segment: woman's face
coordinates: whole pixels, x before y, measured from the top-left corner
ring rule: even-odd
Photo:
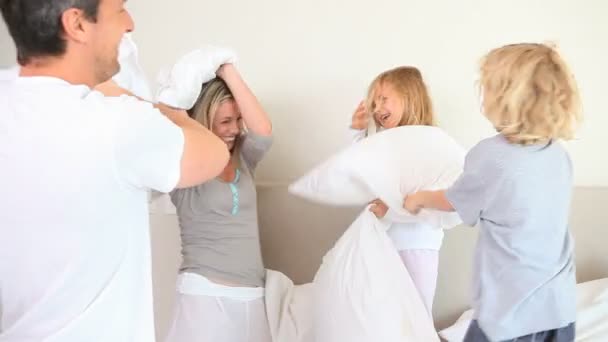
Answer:
[[[393,128],[398,126],[402,119],[404,108],[403,101],[395,90],[394,87],[389,84],[383,83],[378,86],[375,96],[374,103],[374,112],[373,114],[376,121],[384,128]]]
[[[213,121],[211,131],[225,142],[229,150],[233,149],[235,145],[236,139],[241,133],[242,121],[241,114],[234,100],[224,100],[217,108]]]

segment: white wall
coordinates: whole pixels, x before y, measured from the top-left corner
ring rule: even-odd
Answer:
[[[570,144],[576,169],[576,183],[580,185],[608,185],[608,153],[603,153],[600,133],[608,124],[608,103],[601,101],[608,70],[605,60],[608,55],[608,3],[602,0],[580,1],[547,0],[535,1],[438,1],[329,1],[325,0],[293,1],[285,0],[200,2],[195,0],[174,2],[175,8],[169,10],[162,1],[135,1],[129,2],[134,14],[145,67],[148,71],[156,71],[163,63],[170,63],[181,53],[199,44],[210,43],[231,45],[239,52],[241,68],[272,116],[276,130],[276,144],[259,173],[260,180],[278,182],[294,178],[343,145],[350,115],[372,78],[382,70],[402,64],[412,64],[421,68],[431,89],[441,125],[468,147],[493,131],[479,113],[475,87],[477,61],[488,49],[509,42],[551,40],[557,42],[572,65],[580,84],[586,111],[586,124],[580,132],[580,140]]]
[[[1,24],[0,25],[0,67],[5,67],[16,63],[15,58],[15,50],[14,45],[9,35],[6,27],[3,20],[0,19]]]
[[[189,49],[208,43],[232,46],[239,52],[239,66],[269,112],[275,125],[276,143],[259,172],[259,180],[266,182],[285,182],[298,176],[346,143],[345,131],[352,111],[365,93],[367,85],[377,73],[394,66],[408,64],[420,67],[430,88],[441,125],[467,147],[493,132],[480,114],[475,87],[477,60],[489,49],[506,43],[526,41],[553,41],[558,43],[577,76],[585,105],[586,119],[578,140],[569,144],[575,164],[577,185],[608,185],[608,154],[603,149],[605,145],[600,135],[608,123],[608,103],[603,99],[608,70],[608,20],[608,2],[601,0],[471,0],[449,1],[378,0],[374,1],[316,0],[201,1],[195,0],[130,0],[127,4],[136,22],[135,37],[139,44],[144,68],[152,80],[161,66],[169,64]],[[0,32],[0,65],[9,65],[15,52],[3,26]]]

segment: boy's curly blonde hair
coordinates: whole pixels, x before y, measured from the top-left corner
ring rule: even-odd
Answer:
[[[554,48],[546,44],[523,43],[508,45],[492,50],[482,59],[480,69],[480,89],[482,96],[482,106],[486,116],[500,134],[505,136],[510,142],[525,145],[548,141],[552,139],[573,139],[575,131],[582,117],[579,94],[576,83],[567,65]]]

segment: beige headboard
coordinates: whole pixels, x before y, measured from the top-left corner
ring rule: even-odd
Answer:
[[[309,282],[313,277],[324,255],[358,214],[358,208],[334,208],[311,203],[288,194],[285,186],[258,186],[258,197],[262,246],[264,260],[267,267],[281,271],[298,283]],[[584,281],[608,277],[608,209],[606,203],[608,188],[577,188],[574,195],[571,225],[576,241],[576,256],[578,279]],[[459,227],[447,232],[441,252],[438,287],[434,305],[434,315],[437,327],[442,328],[452,323],[467,308],[473,247],[477,236],[476,228]],[[176,272],[180,261],[179,250],[179,235],[175,215],[153,214],[151,218],[157,334],[161,340],[167,328],[171,314]]]

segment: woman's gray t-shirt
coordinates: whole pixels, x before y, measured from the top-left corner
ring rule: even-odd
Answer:
[[[231,182],[225,182],[217,178],[194,187],[174,190],[171,194],[172,202],[176,207],[181,233],[183,261],[179,271],[196,273],[211,279],[228,282],[245,286],[263,287],[265,282],[265,270],[262,260],[259,236],[257,208],[257,198],[253,174],[258,163],[269,149],[272,143],[272,138],[249,133],[242,137],[240,148],[240,163],[238,180]]]

